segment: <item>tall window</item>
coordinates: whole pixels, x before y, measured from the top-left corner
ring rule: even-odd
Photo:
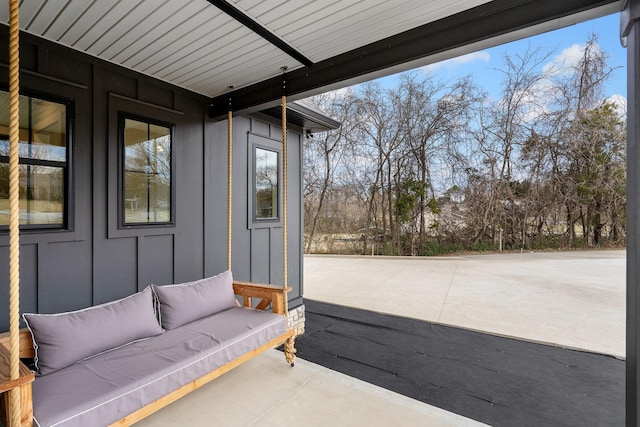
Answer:
[[[254,204],[256,220],[278,220],[278,204],[279,184],[278,180],[279,174],[279,152],[258,146],[255,146],[255,192],[255,200]]]
[[[69,140],[68,136],[67,105],[33,97],[21,95],[19,99],[19,193],[20,223],[23,227],[34,228],[63,228],[66,224],[66,211]],[[8,228],[9,218],[9,93],[0,90],[0,229]]]
[[[281,214],[282,206],[282,189],[281,185],[282,179],[282,145],[280,141],[249,132],[248,137],[248,178],[247,182],[248,204],[248,229],[282,227],[282,218]]]
[[[124,225],[159,224],[172,224],[172,125],[156,123],[130,118],[124,118],[123,125],[123,169],[121,199],[121,211]]]

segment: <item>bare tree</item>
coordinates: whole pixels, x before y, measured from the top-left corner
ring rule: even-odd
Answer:
[[[343,94],[336,92],[314,97],[313,101],[342,124],[336,131],[326,132],[309,136],[306,143],[305,154],[305,164],[306,170],[304,191],[305,197],[305,216],[310,223],[305,250],[309,253],[315,236],[319,220],[322,214],[328,195],[333,187],[336,169],[340,167],[345,148],[348,144],[348,135],[353,124],[351,118],[351,111],[353,104],[353,99],[350,93]]]
[[[580,232],[586,244],[624,243],[625,181],[625,119],[614,104],[603,99],[603,86],[613,69],[607,65],[606,56],[593,36],[584,44],[580,61],[560,65],[550,52],[534,49],[504,57],[502,93],[500,99],[492,99],[479,91],[471,78],[445,83],[421,72],[403,73],[396,87],[386,88],[377,83],[367,83],[354,89],[349,98],[326,99],[325,108],[337,108],[341,113],[334,113],[344,123],[341,130],[325,135],[318,135],[308,142],[305,170],[305,221],[309,235],[328,232],[362,233],[362,248],[366,254],[372,246],[386,254],[411,254],[432,253],[432,247],[479,249],[492,248],[504,243],[507,248],[538,247],[581,244]]]

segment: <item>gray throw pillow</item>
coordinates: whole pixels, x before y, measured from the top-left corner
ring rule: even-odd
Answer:
[[[174,329],[180,326],[236,306],[236,302],[233,287],[233,280],[231,271],[227,270],[219,275],[191,282],[173,285],[166,285],[162,286],[152,285],[153,290],[159,299],[161,325],[167,330]]]
[[[163,332],[157,320],[154,308],[154,296],[149,286],[142,291],[122,299],[76,311],[53,314],[38,314],[24,313],[23,317],[32,335],[36,354],[35,362],[38,373],[42,375],[51,373],[84,359],[144,338],[157,335]]]

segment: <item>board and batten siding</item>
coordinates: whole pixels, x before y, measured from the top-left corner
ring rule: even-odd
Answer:
[[[72,114],[70,177],[69,230],[21,232],[21,312],[49,313],[79,309],[127,296],[153,283],[166,284],[195,280],[222,272],[227,267],[227,121],[215,122],[207,117],[208,98],[30,35],[21,33],[21,90],[33,95],[72,101]],[[175,226],[120,229],[117,224],[118,206],[118,116],[121,112],[175,124],[173,144],[175,195]],[[238,280],[282,284],[282,227],[252,228],[248,227],[248,133],[279,140],[281,136],[279,121],[258,113],[249,117],[234,117],[233,166],[233,274]],[[288,133],[288,281],[293,290],[289,296],[292,308],[302,303],[302,130],[292,126]],[[0,331],[8,331],[8,234],[0,231]],[[0,43],[0,88],[8,89],[8,46]],[[0,34],[7,40],[7,28],[0,25]]]

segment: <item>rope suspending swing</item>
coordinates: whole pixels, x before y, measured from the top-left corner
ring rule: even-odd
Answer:
[[[288,286],[288,259],[287,236],[287,108],[286,85],[286,74],[287,66],[282,66],[282,87],[281,110],[282,144],[282,192],[283,196],[282,205],[283,246],[283,288],[286,290]],[[296,349],[295,348],[295,335],[286,340],[284,344],[286,360],[292,366],[294,365]],[[285,291],[284,298],[284,311],[289,326],[289,320],[288,297]]]
[[[284,73],[288,67],[282,67],[283,74],[282,83],[282,171],[283,178],[282,181],[282,191],[283,195],[282,208],[283,240],[283,288],[285,291],[283,299],[284,313],[287,320],[287,324],[289,327],[289,320],[288,299],[286,291],[288,286],[288,273],[287,224],[287,131],[286,98],[286,81]],[[227,266],[230,271],[232,267],[232,198],[233,190],[232,186],[233,164],[233,110],[231,90],[234,86],[229,86],[229,94],[227,120],[227,155],[228,173],[227,180],[228,184],[227,195]],[[295,358],[295,338],[291,337],[286,340],[284,344],[286,361],[293,367]]]
[[[233,126],[232,101],[231,91],[234,87],[229,85],[229,102],[228,106],[227,129],[228,170],[227,213],[227,224],[228,228],[227,233],[227,269],[231,271],[232,265],[232,186],[233,158],[232,154],[233,138],[232,128]]]
[[[19,146],[19,0],[10,0],[9,43],[9,101],[10,107],[9,130],[10,147],[9,154],[9,174],[10,223],[9,232],[10,236],[9,279],[9,300],[10,334],[10,378],[13,382],[19,378],[19,261],[19,156],[18,152]],[[21,423],[20,388],[14,388],[9,391],[10,395],[10,425],[18,427]]]

